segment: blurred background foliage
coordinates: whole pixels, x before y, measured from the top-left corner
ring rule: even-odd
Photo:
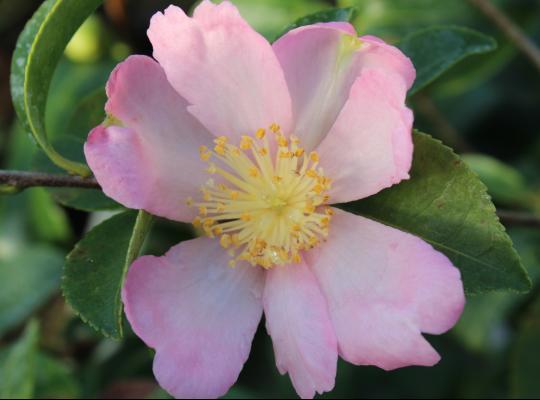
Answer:
[[[105,339],[82,322],[64,302],[59,291],[64,256],[88,229],[116,212],[117,205],[97,192],[76,190],[49,190],[38,188],[14,195],[0,196],[0,398],[39,398],[165,398],[165,394],[157,388],[151,372],[152,353],[129,331],[122,342]],[[457,150],[486,183],[497,207],[540,214],[540,73],[494,25],[465,0],[235,0],[244,16],[267,38],[272,39],[298,17],[331,7],[357,6],[355,25],[361,34],[375,34],[394,44],[407,34],[435,24],[452,24],[470,27],[498,39],[498,50],[470,58],[409,99],[416,116],[416,127],[439,138]],[[540,228],[508,226],[509,232],[536,286],[529,295],[496,293],[470,298],[464,315],[457,328],[445,336],[430,339],[444,358],[438,366],[430,369],[410,368],[390,373],[371,368],[340,365],[335,391],[325,397],[353,398],[532,397],[540,397]],[[47,127],[60,153],[82,160],[81,146],[90,128],[103,119],[104,85],[113,66],[131,53],[152,54],[145,32],[152,14],[172,3],[191,9],[195,1],[149,0],[109,0],[80,29],[67,48],[52,85],[47,112]],[[0,0],[0,168],[5,169],[56,171],[16,123],[9,93],[10,58],[18,35],[41,1],[35,0]],[[256,338],[252,354],[238,384],[230,391],[229,398],[283,398],[295,396],[287,377],[280,377],[275,367],[270,340],[262,327]],[[531,38],[540,44],[540,0],[494,0]],[[158,220],[146,246],[146,253],[162,254],[169,246],[193,235],[187,226]]]

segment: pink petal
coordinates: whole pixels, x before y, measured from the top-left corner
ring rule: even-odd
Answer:
[[[412,129],[413,117],[412,112],[405,106],[405,100],[407,88],[399,75],[375,69],[365,68],[353,85],[349,98],[330,132],[318,148],[322,165],[326,175],[334,181],[330,194],[333,203],[347,202],[370,196],[409,177],[413,153]]]
[[[155,349],[154,373],[161,386],[174,396],[180,398],[214,398],[224,395],[235,382],[249,354],[252,340],[262,315],[262,303],[261,298],[264,280],[264,273],[258,268],[242,266],[232,269],[227,264],[230,257],[219,245],[218,241],[206,238],[200,238],[175,246],[163,257],[141,257],[131,266],[123,291],[123,299],[127,316],[136,334],[149,346]]]
[[[352,24],[342,23],[317,24],[298,28],[286,34],[273,45],[276,54],[283,68],[292,100],[293,113],[296,121],[294,133],[301,138],[305,147],[310,150],[316,147],[327,135],[349,97],[351,87],[364,68],[378,69],[386,73],[399,75],[407,87],[414,81],[415,71],[410,60],[397,49],[371,37],[358,38]]]
[[[267,323],[267,329],[272,338],[276,356],[276,361],[278,368],[283,375],[288,372],[298,394],[303,398],[313,398],[315,394],[333,390],[335,380],[337,359],[337,344],[335,334],[328,315],[326,301],[321,292],[315,277],[306,264],[300,264],[283,267],[276,267],[268,272],[264,293],[264,307]]]
[[[465,299],[459,272],[444,255],[419,238],[362,217],[336,210],[336,214],[331,221],[329,241],[306,254],[306,261],[311,265],[329,304],[330,315],[336,332],[340,353],[345,360],[358,365],[374,365],[387,370],[413,365],[432,366],[441,358],[420,333],[442,334],[455,325],[463,310]]]
[[[132,56],[118,66],[113,72],[107,86],[108,100],[106,111],[121,121],[123,127],[115,126],[107,127],[99,126],[92,131],[85,145],[85,154],[88,163],[105,193],[128,208],[144,209],[156,215],[180,221],[191,221],[197,211],[186,205],[186,198],[197,195],[199,186],[207,179],[206,166],[199,158],[199,145],[210,145],[213,137],[186,111],[187,104],[169,84],[161,67],[150,58],[143,56]]]
[[[410,59],[406,56],[396,47],[386,44],[382,39],[369,35],[360,37],[360,39],[364,44],[361,57],[363,66],[367,68],[379,69],[391,73],[397,73],[404,81],[408,91],[412,86],[416,77],[416,71]]]
[[[284,71],[291,96],[295,124],[294,133],[302,139],[302,144],[309,150],[313,149],[329,131],[347,98],[352,84],[358,72],[353,62],[354,58],[353,53],[344,53],[340,44],[351,34],[342,27],[349,25],[349,30],[355,31],[350,24],[343,23],[338,26],[330,24],[321,24],[302,27],[289,32],[274,43],[273,47]]]
[[[171,5],[164,14],[158,13],[152,19],[148,34],[154,48],[154,56],[164,68],[169,80],[176,90],[192,104],[190,111],[215,135],[239,136],[254,132],[260,128],[265,128],[274,123],[280,124],[288,132],[291,122],[291,110],[290,99],[282,70],[270,45],[263,37],[254,31],[240,15],[236,7],[226,1],[217,6],[208,0],[204,0],[195,10],[193,18],[189,18],[180,8]]]

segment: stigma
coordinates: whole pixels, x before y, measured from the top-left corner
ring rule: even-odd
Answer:
[[[188,204],[198,209],[198,215],[192,223],[208,236],[216,239],[231,255],[230,266],[234,267],[240,260],[268,269],[278,265],[300,263],[304,252],[317,246],[327,238],[333,212],[327,205],[330,198],[327,193],[331,186],[331,180],[325,176],[323,170],[319,165],[319,155],[315,152],[307,152],[301,147],[299,139],[294,136],[286,137],[276,123],[265,129],[260,129],[251,136],[243,136],[237,144],[230,143],[226,136],[216,138],[212,149],[202,145],[199,150],[200,158],[207,163],[206,171],[211,175],[202,189],[199,201],[188,199]]]

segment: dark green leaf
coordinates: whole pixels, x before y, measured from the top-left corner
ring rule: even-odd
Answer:
[[[22,322],[49,298],[59,287],[63,260],[62,254],[51,248],[34,246],[30,248],[22,248],[12,256],[5,256],[0,259],[0,335],[7,330],[16,326]]]
[[[321,11],[301,18],[297,20],[293,23],[286,27],[282,33],[277,36],[276,40],[290,31],[299,27],[308,25],[312,24],[330,22],[350,22],[356,17],[355,8],[351,7],[347,8],[337,8]]]
[[[117,209],[122,208],[119,204],[106,196],[101,190],[93,189],[52,188],[46,190],[50,192],[56,201],[65,206],[85,211],[91,211]],[[84,161],[83,147],[84,143],[84,139],[76,136],[65,136],[57,139],[53,141],[55,148],[62,153],[70,157],[70,159]],[[53,164],[43,152],[37,152],[34,159],[33,168],[38,171],[52,173],[62,173],[62,170]]]
[[[381,37],[390,42],[394,42],[410,33],[414,32],[427,26],[431,26],[450,23],[471,24],[474,20],[475,15],[471,12],[466,0],[454,0],[448,1],[432,0],[338,0],[337,4],[341,7],[352,6],[356,7],[358,16],[355,20],[355,24],[360,32]]]
[[[328,3],[324,0],[259,0],[255,1],[251,0],[234,0],[234,3],[238,8],[241,14],[255,30],[269,40],[276,38],[276,35],[283,31],[283,27],[288,25],[291,22],[303,16],[328,8]]]
[[[17,398],[24,399],[32,398],[34,392],[36,371],[35,364],[39,335],[39,329],[37,321],[31,321],[27,327],[23,335],[16,344],[11,347],[8,352],[1,357],[0,362],[0,398],[7,399],[13,399]]]
[[[122,338],[122,314],[121,289],[129,266],[139,253],[149,228],[151,217],[144,212],[127,211],[108,220],[94,228],[79,242],[68,256],[65,266],[62,288],[66,299],[80,316],[83,320],[108,337],[117,338]]]
[[[45,112],[49,88],[56,67],[68,42],[79,27],[90,14],[101,4],[103,0],[87,0],[83,1],[61,0],[47,0],[40,7],[26,26],[17,43],[12,65],[11,88],[14,104],[19,117],[27,131],[31,133],[40,146],[56,165],[70,172],[87,176],[91,173],[86,165],[66,159],[57,152],[48,140],[45,127]]]
[[[493,38],[467,28],[454,26],[441,26],[427,28],[409,35],[399,42],[398,46],[406,55],[410,57],[417,71],[417,77],[414,85],[411,89],[409,94],[413,94],[428,85],[457,63],[469,56],[476,54],[482,54],[496,49],[497,44]]]
[[[496,216],[495,209],[486,191],[486,187],[453,151],[428,135],[416,132],[414,137],[415,145],[415,153],[410,179],[367,199],[345,205],[345,209],[413,234],[422,238],[447,255],[461,271],[466,291],[470,294],[499,290],[512,290],[522,292],[530,289],[530,280],[510,239]]]
[[[520,204],[527,198],[528,190],[525,179],[518,170],[492,157],[482,154],[468,154],[463,156],[463,159],[475,173],[477,173],[481,179],[486,185],[491,196],[498,202],[509,204]]]

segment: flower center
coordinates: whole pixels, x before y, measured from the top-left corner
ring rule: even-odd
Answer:
[[[231,255],[230,265],[234,266],[238,260],[245,260],[252,264],[268,268],[278,265],[301,262],[301,252],[314,247],[327,237],[332,210],[324,206],[329,200],[327,193],[332,181],[324,176],[322,168],[318,167],[319,157],[316,152],[306,153],[296,137],[285,138],[278,125],[274,124],[268,130],[259,129],[254,136],[243,136],[238,146],[229,143],[227,137],[217,137],[213,151],[201,145],[200,158],[208,163],[207,172],[217,177],[210,180],[201,188],[202,199],[199,203],[188,198],[188,204],[199,208],[199,215],[194,221],[194,225],[200,227],[209,237],[219,237],[220,243]]]

